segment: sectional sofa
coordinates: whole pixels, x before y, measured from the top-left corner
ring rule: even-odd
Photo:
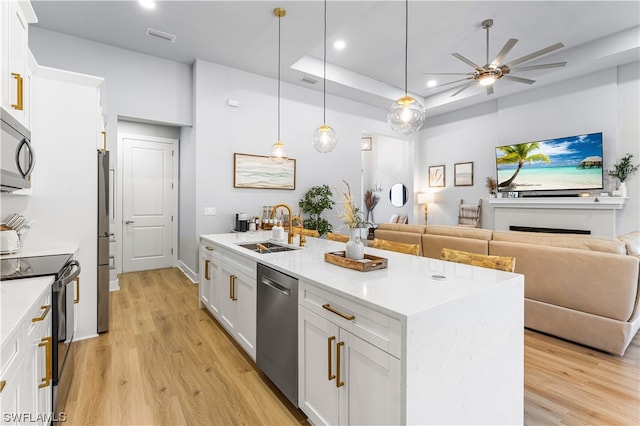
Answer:
[[[492,231],[486,229],[451,226],[380,224],[375,232],[375,238],[421,245],[421,256],[439,258],[441,249],[448,248],[489,255],[512,256],[516,258],[516,272],[525,275],[525,327],[622,356],[640,327],[640,254],[638,250],[638,232],[617,239],[607,240],[582,235]]]

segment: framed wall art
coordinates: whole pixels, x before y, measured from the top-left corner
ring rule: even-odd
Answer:
[[[296,160],[289,158],[285,160],[273,160],[267,156],[263,156],[234,153],[234,188],[241,188],[280,189],[295,190],[296,165]]]
[[[473,162],[466,162],[464,163],[454,163],[454,186],[473,186]]]
[[[438,165],[436,166],[430,166],[428,170],[429,170],[429,176],[428,187],[445,187],[445,165]]]

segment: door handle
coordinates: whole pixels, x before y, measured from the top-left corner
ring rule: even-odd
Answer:
[[[79,276],[75,278],[76,284],[76,296],[74,299],[74,304],[78,304],[80,300],[80,278]]]
[[[11,107],[17,110],[23,110],[23,78],[20,74],[16,73],[11,73],[12,77],[16,80],[17,95],[16,104],[12,104]]]
[[[330,381],[336,378],[336,377],[332,372],[332,342],[335,341],[336,337],[332,336],[328,338],[328,380]]]
[[[337,343],[337,367],[336,376],[337,374],[336,381],[336,387],[340,387],[344,386],[345,382],[341,380],[341,349],[344,345],[346,343],[342,342],[338,342],[340,343]]]
[[[132,220],[125,220],[125,224],[132,224],[136,222]]]
[[[236,288],[235,286],[237,277],[235,275],[231,275],[230,278],[230,299],[233,301],[237,301],[236,292]]]
[[[38,345],[40,347],[45,347],[46,368],[45,377],[41,378],[41,382],[38,386],[38,388],[43,388],[49,386],[52,378],[52,337],[44,337]]]
[[[210,261],[206,259],[205,260],[205,278],[206,280],[210,280],[209,269],[209,265]]]

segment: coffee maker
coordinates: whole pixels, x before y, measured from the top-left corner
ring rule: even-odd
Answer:
[[[236,213],[235,230],[235,231],[242,232],[247,232],[249,229],[249,221],[247,218],[247,214],[246,212],[242,212],[240,213]]]

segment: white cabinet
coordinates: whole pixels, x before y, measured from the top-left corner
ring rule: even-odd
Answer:
[[[28,46],[28,25],[37,21],[35,14],[31,5],[28,1],[9,0],[0,2],[0,36],[1,52],[0,56],[1,106],[11,114],[26,127],[29,128],[30,88],[30,78],[28,66],[29,51]]]
[[[349,425],[384,424],[399,424],[401,420],[401,361],[378,346],[361,338],[369,336],[363,330],[373,324],[371,320],[372,312],[363,306],[342,301],[336,296],[315,288],[311,284],[301,281],[299,315],[299,406],[309,417],[313,424]],[[378,323],[393,335],[400,331],[394,319],[389,318]],[[355,321],[360,321],[363,328],[355,327]]]
[[[52,368],[51,291],[47,286],[29,310],[23,321],[19,323],[7,339],[3,340],[0,373],[0,403],[3,424],[23,424],[27,422],[40,425],[49,424],[52,399]]]
[[[256,340],[256,262],[239,256],[220,246],[211,244],[203,240],[200,249],[200,303],[209,310],[214,317],[230,334],[247,353],[255,360],[256,352],[255,344]]]

